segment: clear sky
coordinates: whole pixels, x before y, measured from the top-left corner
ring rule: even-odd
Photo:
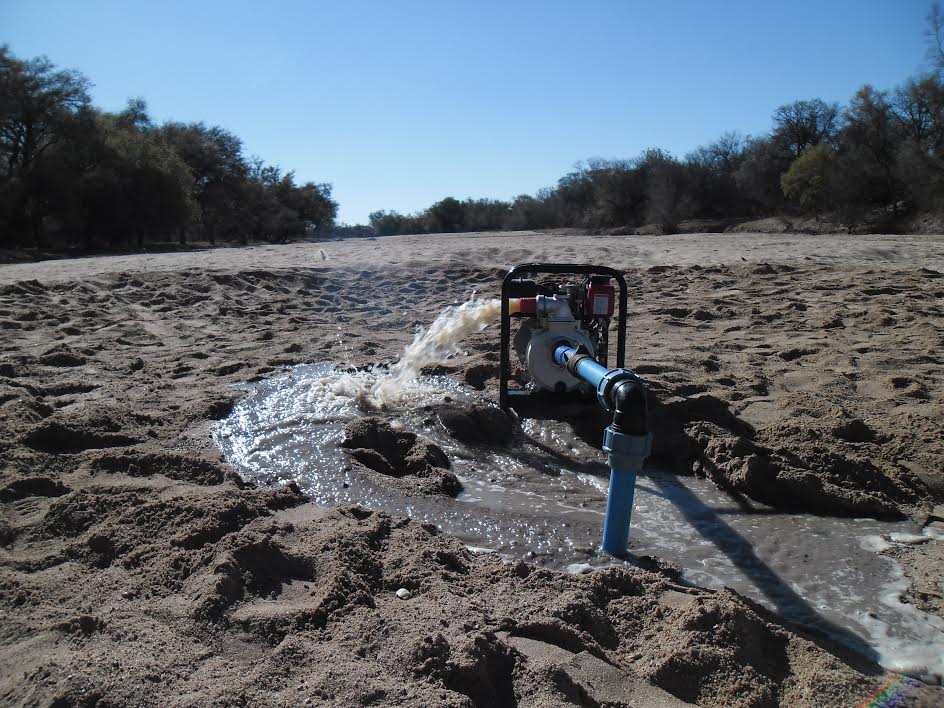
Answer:
[[[726,0],[522,1],[450,0],[247,2],[239,0],[119,0],[0,0],[0,39],[22,58],[45,54],[57,65],[79,69],[94,82],[93,101],[105,110],[119,110],[130,96],[145,97],[156,120],[202,121],[221,125],[243,138],[246,152],[295,171],[299,179],[331,182],[340,205],[339,220],[355,224],[377,209],[418,210],[445,196],[508,198],[552,185],[578,161],[589,157],[628,158],[653,145],[681,155],[731,129],[755,135],[768,131],[773,109],[792,100],[817,97],[844,102],[864,83],[888,89],[924,67],[923,23],[929,0]]]

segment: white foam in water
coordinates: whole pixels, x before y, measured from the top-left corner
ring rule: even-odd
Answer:
[[[891,670],[915,676],[940,679],[944,672],[944,647],[940,641],[944,633],[944,620],[921,611],[909,604],[900,601],[909,588],[909,582],[899,564],[890,558],[883,558],[888,563],[890,579],[884,585],[880,602],[894,612],[896,622],[892,624],[878,612],[867,612],[864,617],[859,618],[861,623],[868,627],[875,646],[879,652],[879,663]],[[924,640],[904,639],[909,635],[926,636]]]
[[[893,547],[893,544],[888,542],[880,535],[871,534],[860,537],[860,543],[861,547],[866,550],[878,553],[889,549]]]
[[[911,545],[923,544],[929,540],[929,536],[922,534],[896,532],[893,532],[888,535],[892,542]]]
[[[922,533],[927,536],[933,540],[944,541],[944,528],[936,528],[932,526],[928,525],[922,529]]]

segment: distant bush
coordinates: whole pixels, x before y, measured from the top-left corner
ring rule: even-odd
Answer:
[[[374,230],[370,225],[360,224],[353,225],[343,224],[333,226],[329,235],[336,238],[349,238],[372,237],[376,235]]]
[[[819,144],[807,147],[781,178],[783,192],[788,198],[797,200],[805,209],[819,213],[828,200],[834,162],[833,149],[827,145]]]

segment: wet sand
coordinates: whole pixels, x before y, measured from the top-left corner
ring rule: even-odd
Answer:
[[[504,267],[522,261],[591,261],[623,269],[631,286],[629,361],[651,385],[658,462],[676,472],[702,475],[732,491],[783,510],[910,519],[939,528],[944,485],[941,364],[944,251],[943,237],[703,235],[666,237],[599,237],[556,234],[481,234],[390,238],[188,253],[107,257],[0,266],[0,448],[2,665],[0,701],[33,704],[272,704],[551,705],[560,703],[654,705],[679,699],[709,705],[840,705],[864,698],[894,676],[815,633],[785,628],[770,611],[731,592],[693,589],[668,564],[602,570],[576,575],[477,553],[427,525],[353,507],[324,510],[290,487],[266,490],[247,485],[222,461],[210,433],[242,394],[232,384],[274,376],[295,364],[327,360],[355,365],[394,361],[416,326],[428,324],[445,304],[496,294]],[[930,539],[917,545],[888,545],[914,581],[906,598],[940,617],[942,542]],[[497,370],[496,330],[489,329],[469,339],[466,353],[441,370],[494,399]],[[907,680],[895,686],[913,704],[940,702],[939,690]]]
[[[524,560],[545,567],[585,573],[608,565],[645,564],[648,556],[679,566],[685,582],[714,589],[731,589],[771,609],[786,620],[822,634],[872,658],[887,669],[929,675],[944,675],[944,620],[901,600],[902,566],[882,551],[944,540],[944,531],[914,523],[819,515],[774,508],[719,488],[710,480],[690,475],[673,475],[647,466],[637,479],[628,559],[616,559],[598,550],[606,503],[609,469],[600,448],[602,429],[585,441],[568,421],[545,417],[547,412],[560,416],[565,407],[543,412],[524,408],[507,417],[473,389],[448,376],[422,376],[397,389],[387,384],[404,379],[387,370],[353,371],[327,363],[295,366],[288,374],[256,383],[217,428],[215,436],[227,459],[247,481],[276,488],[294,480],[305,495],[326,507],[354,504],[432,524],[458,538],[476,553],[498,553],[507,563]],[[575,412],[595,414],[595,400],[569,406]],[[379,400],[361,393],[377,389],[387,394]],[[436,341],[431,330],[420,341]]]

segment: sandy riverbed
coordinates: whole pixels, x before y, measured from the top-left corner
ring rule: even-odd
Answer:
[[[631,285],[629,361],[651,384],[658,463],[679,473],[704,475],[733,492],[789,510],[910,519],[938,529],[944,492],[944,379],[940,376],[944,332],[944,236],[712,235],[613,237],[521,233],[400,237],[174,254],[116,256],[0,266],[0,618],[0,702],[46,705],[218,704],[455,705],[670,705],[680,700],[710,705],[845,705],[866,697],[887,681],[913,705],[940,703],[940,690],[896,677],[819,637],[785,629],[770,612],[734,594],[689,588],[665,563],[574,575],[477,554],[429,526],[354,507],[322,510],[291,489],[267,490],[246,486],[222,460],[209,434],[241,395],[232,384],[269,377],[294,364],[330,360],[355,365],[394,361],[416,326],[430,322],[443,307],[472,295],[495,296],[505,267],[522,261],[595,262],[624,270]],[[941,581],[944,541],[927,540],[917,545],[889,544],[912,580],[906,599],[931,615],[944,616]],[[498,335],[492,327],[468,340],[468,354],[442,370],[494,398]]]

